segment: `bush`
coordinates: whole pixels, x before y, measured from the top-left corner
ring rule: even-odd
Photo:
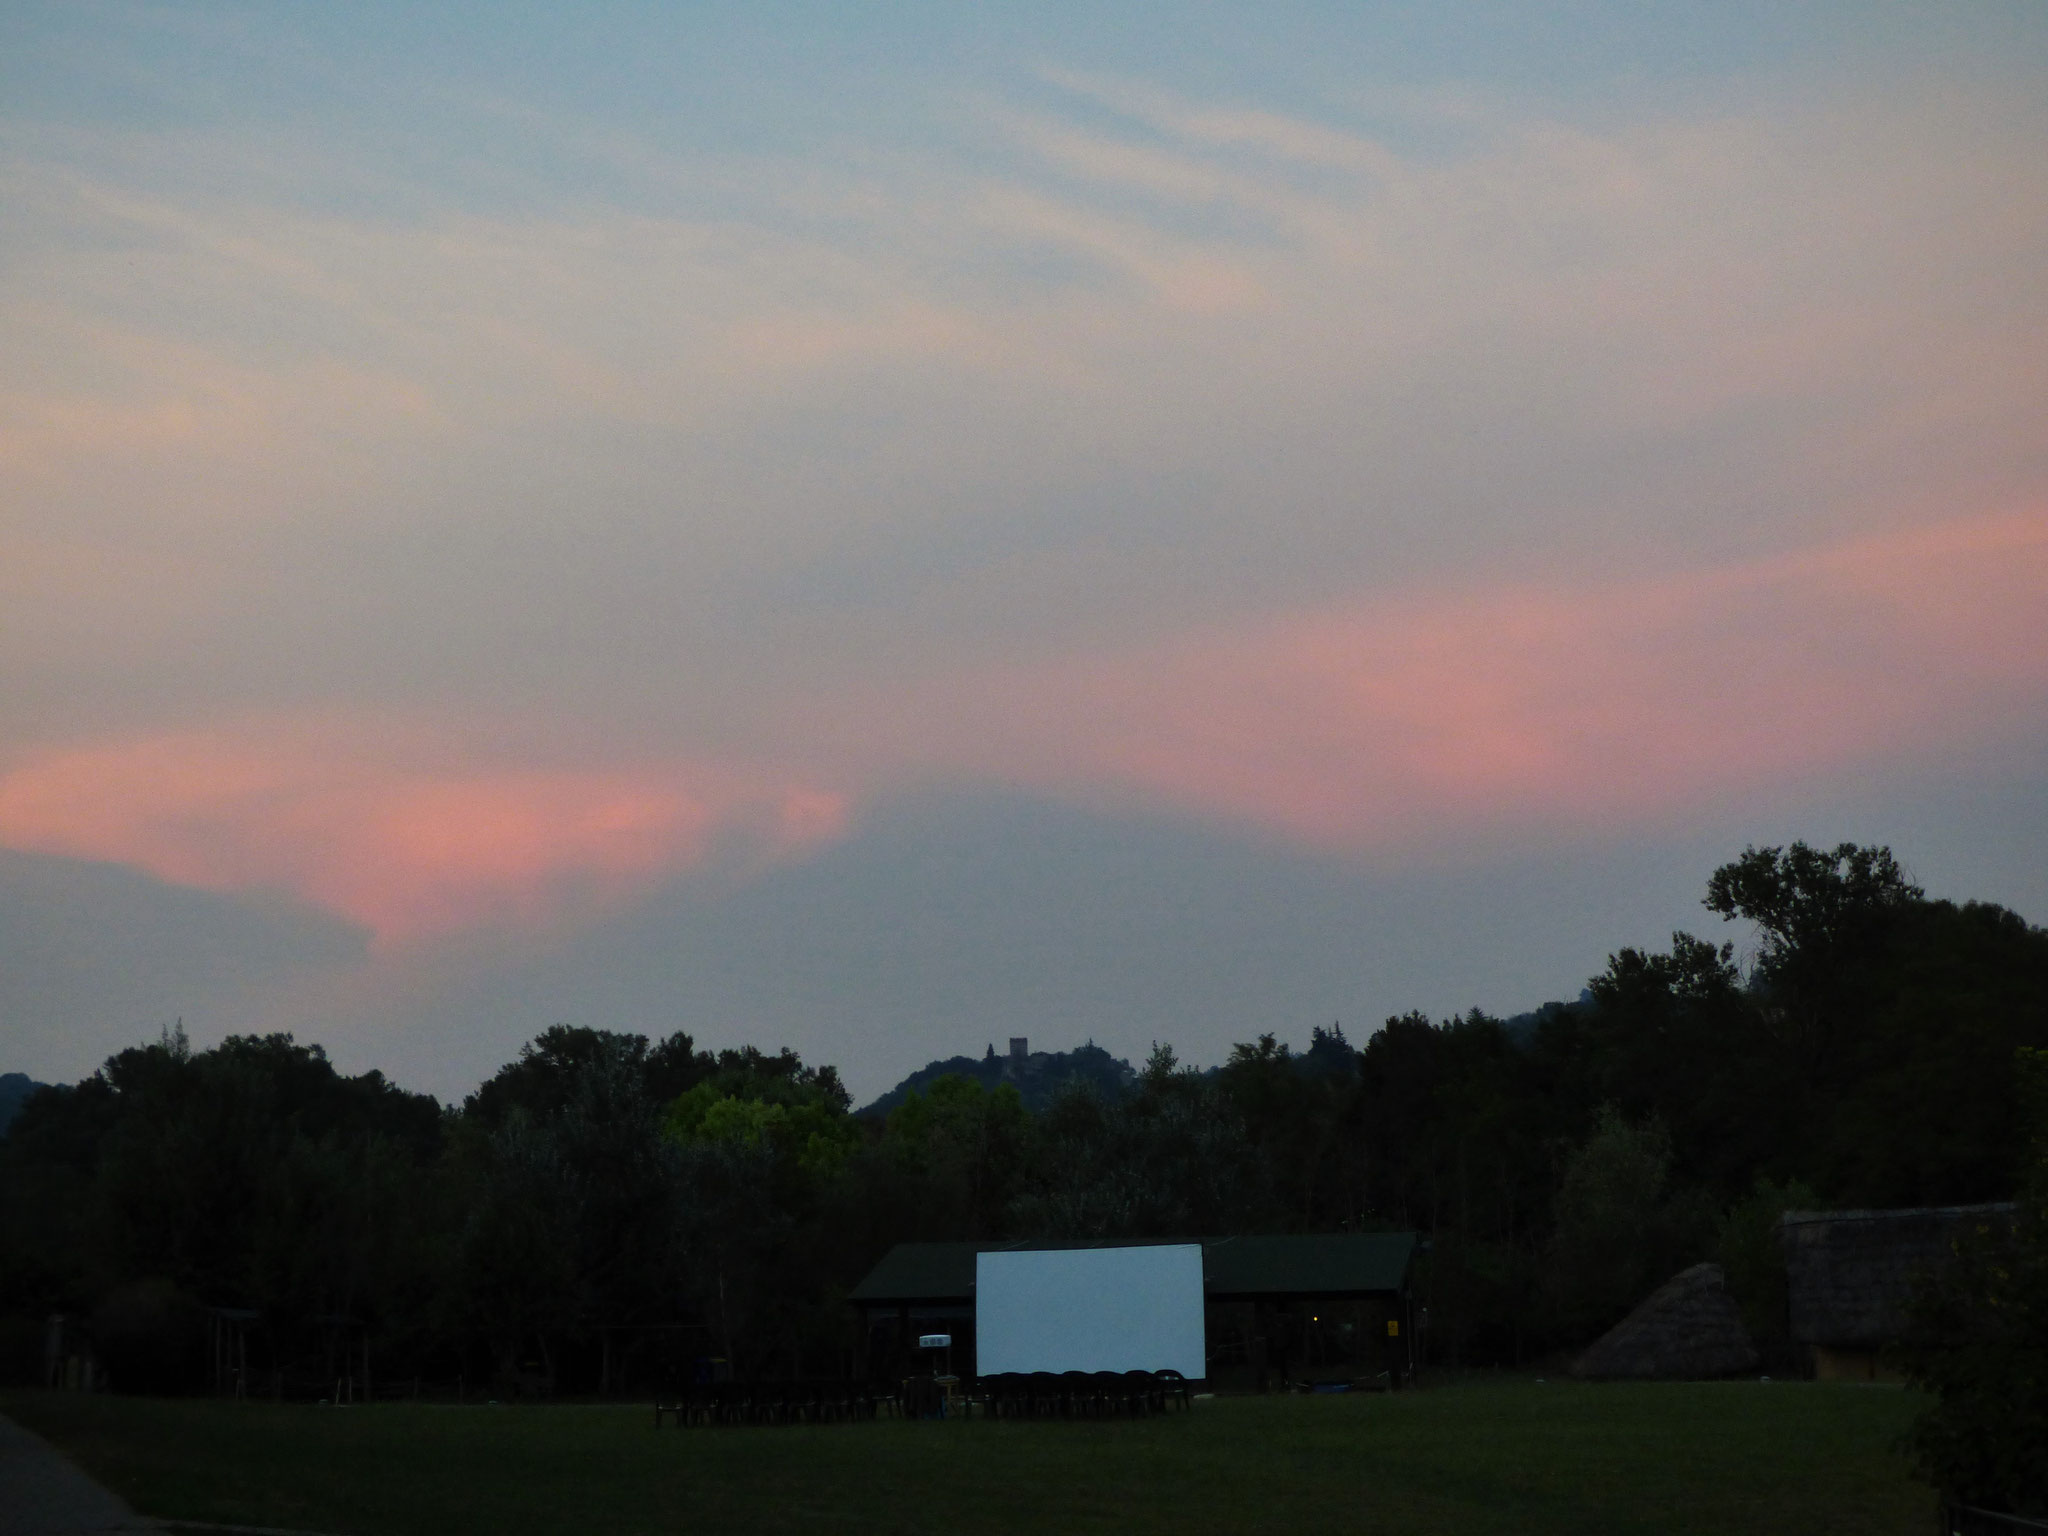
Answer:
[[[1969,1504],[2037,1518],[2048,1517],[2048,1205],[2037,1201],[2014,1224],[1983,1222],[1958,1242],[1956,1262],[1919,1293],[1905,1358],[1909,1377],[1937,1400],[1911,1431],[1907,1441],[1922,1476],[1950,1497]]]
[[[1904,1362],[1910,1379],[1937,1399],[1907,1437],[1921,1475],[1959,1502],[2036,1518],[2048,1517],[2048,1051],[2021,1049],[2016,1063],[2022,1098],[2030,1102],[2035,1128],[2026,1191],[2013,1220],[1980,1220],[1957,1241],[1954,1262],[1924,1282],[1915,1298]]]
[[[1633,1125],[1611,1106],[1602,1110],[1593,1134],[1565,1164],[1555,1202],[1555,1226],[1544,1283],[1560,1327],[1568,1341],[1585,1342],[1609,1328],[1656,1287],[1700,1255],[1711,1216],[1695,1193],[1667,1191],[1672,1155],[1670,1134],[1656,1117]]]
[[[1821,1201],[1813,1189],[1796,1179],[1780,1183],[1759,1177],[1750,1195],[1728,1209],[1720,1222],[1715,1254],[1724,1271],[1728,1288],[1739,1305],[1746,1328],[1767,1365],[1782,1368],[1791,1361],[1787,1270],[1783,1247],[1777,1231],[1778,1220],[1788,1210],[1817,1208]]]
[[[20,1313],[0,1314],[0,1386],[40,1386],[44,1384],[44,1350],[47,1326],[47,1319]]]
[[[205,1386],[206,1342],[204,1308],[166,1280],[152,1279],[128,1283],[110,1292],[93,1314],[93,1335],[96,1352],[114,1390],[144,1393],[179,1393],[200,1390]]]

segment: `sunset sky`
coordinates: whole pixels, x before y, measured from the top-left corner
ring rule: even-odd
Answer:
[[[1748,843],[1886,841],[1931,894],[1996,900],[2048,922],[2048,7],[2011,4],[1724,4],[1650,5],[10,5],[0,14],[0,1068],[66,1081],[180,1017],[196,1041],[281,1028],[416,1087],[456,1096],[554,1021],[799,1048],[870,1096],[924,1061],[1006,1038],[1216,1061],[1234,1040],[1340,1022],[1355,1040],[1405,1009],[1516,1011],[1573,994],[1619,944],[1665,944],[1674,926],[1747,942],[1698,906],[1707,873]]]

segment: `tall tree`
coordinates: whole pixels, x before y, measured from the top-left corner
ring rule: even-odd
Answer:
[[[1710,876],[1704,905],[1727,919],[1745,918],[1757,926],[1762,942],[1753,977],[1768,1014],[1792,1048],[1798,1068],[1808,1085],[1822,1087],[1840,1075],[1849,1033],[1872,1006],[1873,980],[1906,913],[1924,898],[1922,890],[1906,878],[1889,849],[1844,843],[1824,851],[1796,841],[1788,847],[1751,848]]]

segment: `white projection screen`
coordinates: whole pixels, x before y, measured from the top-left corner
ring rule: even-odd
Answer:
[[[1206,1377],[1202,1250],[1198,1244],[986,1252],[978,1255],[975,1304],[976,1366],[979,1373],[1084,1370],[1176,1370],[1192,1380]]]

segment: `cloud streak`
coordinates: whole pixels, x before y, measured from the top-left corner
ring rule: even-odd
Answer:
[[[806,856],[842,837],[859,803],[938,775],[1010,784],[1083,802],[1117,800],[1264,829],[1330,852],[1395,853],[1477,837],[1654,825],[1725,797],[1945,751],[1969,753],[2048,717],[2048,512],[1968,519],[1695,573],[1545,586],[1524,582],[1385,598],[1187,633],[1137,649],[963,672],[916,688],[810,701],[795,713],[781,745],[801,775],[736,762],[546,769],[506,749],[467,760],[417,723],[257,720],[232,733],[153,736],[41,753],[0,776],[0,845],[136,865],[166,880],[216,890],[276,887],[365,924],[385,946],[483,927],[542,928],[574,923],[691,872]]]
[[[218,137],[186,129],[17,136],[0,173],[11,206],[0,396],[1,845],[127,863],[205,889],[285,888],[400,945],[474,929],[573,924],[672,880],[826,847],[875,799],[927,778],[969,778],[1213,817],[1356,855],[1510,831],[1678,816],[1716,796],[2039,732],[2048,700],[2043,539],[2048,130],[2036,101],[1929,80],[1889,93],[1854,85],[1591,124],[1468,101],[1406,136],[1365,133],[1352,112],[1201,99],[1077,70],[954,110],[961,143],[816,161],[685,149],[527,110],[516,135],[608,161],[606,189],[520,180],[488,147],[505,124],[488,111],[473,153],[531,197],[370,196],[397,171],[240,138],[226,188],[208,176]],[[293,165],[317,165],[350,196],[285,195]]]
[[[961,676],[906,701],[872,701],[861,716],[883,722],[884,743],[867,748],[881,774],[939,767],[1062,794],[1122,794],[1142,803],[1259,825],[1323,848],[1385,851],[1547,827],[1576,831],[1681,818],[1720,796],[1762,792],[1816,776],[1982,750],[2048,721],[2048,512],[2028,511],[1946,523],[1706,570],[1630,579],[1503,583],[1384,597],[1189,633],[1131,651]],[[889,742],[920,742],[923,761],[891,759]]]
[[[574,924],[717,858],[756,864],[805,853],[843,833],[847,808],[839,796],[768,774],[702,766],[573,770],[451,764],[444,744],[358,722],[260,721],[233,733],[192,733],[108,742],[39,754],[0,777],[0,843],[14,849],[130,864],[168,881],[210,890],[280,889],[363,924],[385,948],[480,927],[541,928]]]

